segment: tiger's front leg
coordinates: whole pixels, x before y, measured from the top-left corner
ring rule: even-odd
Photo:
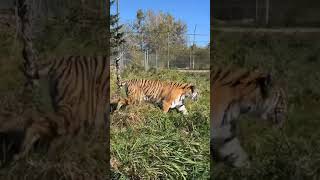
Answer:
[[[116,110],[120,110],[120,108],[128,105],[132,103],[131,102],[129,98],[120,98],[117,104],[117,106]]]
[[[170,98],[169,100],[165,101],[163,101],[163,110],[164,112],[168,112],[170,108],[172,109],[176,108],[180,113],[181,111],[183,115],[188,115],[188,112],[186,108],[183,103],[183,101],[179,98],[181,97],[176,97],[174,98]]]
[[[218,128],[214,128],[212,131],[211,148],[213,159],[219,161],[224,161],[228,164],[230,164],[235,167],[249,167],[250,165],[247,154],[241,146],[239,140],[235,135],[230,124],[226,124],[228,125],[222,125],[224,126]]]
[[[162,109],[164,113],[167,113],[169,111],[171,104],[166,101],[163,101],[162,104]]]
[[[179,107],[178,106],[178,110],[181,112],[182,112],[183,115],[188,115],[188,112],[185,106],[183,105]]]

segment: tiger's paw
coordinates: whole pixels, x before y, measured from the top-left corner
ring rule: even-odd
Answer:
[[[249,160],[244,160],[246,161],[235,161],[232,165],[233,167],[240,168],[250,168],[251,166],[251,164]]]

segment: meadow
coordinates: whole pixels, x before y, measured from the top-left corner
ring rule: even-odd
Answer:
[[[274,129],[269,125],[259,122],[255,119],[245,116],[240,119],[240,131],[239,135],[244,148],[250,156],[252,163],[250,168],[235,169],[213,163],[212,164],[211,178],[217,180],[232,180],[236,179],[253,180],[259,179],[264,180],[282,180],[286,179],[295,180],[314,180],[320,178],[320,134],[319,130],[320,126],[320,91],[319,80],[320,54],[319,33],[295,33],[291,34],[273,33],[231,33],[215,32],[214,50],[211,55],[213,57],[212,66],[221,66],[233,64],[244,67],[251,68],[257,67],[271,73],[274,80],[280,81],[287,91],[289,104],[288,111],[288,119],[283,130],[281,131]]]
[[[209,73],[199,73],[195,74],[178,72],[174,70],[157,70],[153,69],[148,71],[135,67],[127,67],[122,74],[122,79],[142,78],[147,79],[155,79],[167,81],[187,82],[195,85],[200,90],[200,96],[197,101],[186,100],[186,105],[189,115],[185,116],[174,110],[170,111],[165,115],[160,108],[152,104],[144,103],[137,106],[132,105],[111,114],[111,157],[112,175],[114,179],[208,179],[210,174],[209,155],[209,101],[210,97],[209,92]],[[116,93],[115,72],[111,70],[111,97]],[[123,89],[121,94],[124,95]]]

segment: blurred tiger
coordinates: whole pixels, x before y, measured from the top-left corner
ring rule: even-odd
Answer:
[[[22,147],[22,152],[20,156],[24,156],[31,148],[36,141],[42,138],[52,138],[63,135],[76,135],[80,130],[96,128],[96,130],[105,127],[105,113],[108,108],[107,99],[109,88],[109,56],[69,56],[67,57],[52,59],[46,63],[38,65],[37,72],[32,78],[37,80],[45,76],[49,82],[50,95],[52,100],[52,104],[55,112],[44,117],[34,118],[33,119],[26,131],[26,136]],[[29,73],[25,72],[26,75],[30,77]]]
[[[280,85],[275,83],[271,78],[271,75],[257,71],[252,71],[245,69],[232,67],[221,69],[222,68],[211,69],[211,120],[211,140],[210,147],[212,160],[221,161],[236,167],[245,167],[250,166],[247,153],[242,148],[236,135],[238,119],[241,114],[250,114],[256,117],[261,117],[261,119],[273,121],[280,129],[287,118],[287,99],[285,91]]]
[[[162,108],[163,112],[167,113],[171,109],[175,108],[180,112],[187,116],[188,112],[184,104],[184,100],[189,97],[195,101],[198,96],[198,92],[194,85],[186,83],[170,82],[156,80],[136,79],[131,80],[122,81],[118,84],[122,87],[125,87],[127,98],[120,98],[118,102],[117,109],[118,110],[123,106],[140,103],[144,101],[153,103],[157,104]]]

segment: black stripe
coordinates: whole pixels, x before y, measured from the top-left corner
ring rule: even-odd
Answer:
[[[106,68],[110,68],[108,67],[106,67],[106,63],[107,63],[106,57],[104,57],[100,60],[102,61],[102,65],[101,70],[99,76],[98,84],[99,82],[99,84],[103,82],[100,81],[102,81],[104,73],[104,69]]]
[[[85,73],[86,69],[83,63],[82,59],[79,59],[79,63],[81,71],[80,73],[82,78],[82,82],[84,82],[86,79]],[[85,86],[84,88],[85,84],[86,83],[82,83],[81,87],[81,91],[80,96],[83,97],[85,92],[84,92],[85,90]],[[81,99],[83,99],[82,97]]]
[[[68,69],[67,66],[68,68],[68,62],[70,61],[67,61],[67,60],[63,58],[63,59],[58,60],[59,62],[58,66],[54,66],[53,69],[54,67],[53,71],[53,75],[55,78],[54,80],[56,81],[61,79],[61,77],[65,74]],[[72,57],[71,55],[68,60],[70,60]]]
[[[72,78],[74,77],[69,75],[71,74],[73,67],[74,69],[73,56],[73,58],[68,61],[67,67],[68,71],[65,76],[62,76],[65,78],[57,80],[60,81],[57,83],[62,84],[63,89],[59,90],[60,93],[61,91],[63,92],[58,94],[62,95],[58,98],[57,103],[58,103],[63,100],[65,100],[66,94],[70,91],[67,91],[71,88],[69,87],[73,84],[70,82],[75,81],[77,80]],[[68,99],[70,98],[72,97],[68,97]],[[75,83],[76,85],[76,82]]]
[[[55,71],[59,69],[59,67],[60,69],[62,65],[63,67],[63,65],[66,61],[65,57],[61,58],[63,59],[56,59],[54,65],[54,67],[52,67],[56,70]],[[69,57],[68,60],[71,58],[73,57]]]
[[[80,101],[78,100],[82,98],[78,96],[81,94],[77,92],[79,91],[78,87],[79,83],[81,84],[82,80],[80,77],[79,75],[78,77],[78,72],[75,74],[73,73],[71,77],[71,78],[68,83],[70,83],[70,87],[72,84],[75,85],[69,88],[70,89],[71,89],[70,93],[71,92],[70,96],[73,98],[77,98],[78,99],[77,103],[78,102]],[[76,70],[77,72],[78,70],[79,58],[81,57],[78,57],[80,56],[76,57],[75,61],[73,61],[72,68]],[[81,88],[80,91],[81,93]]]

